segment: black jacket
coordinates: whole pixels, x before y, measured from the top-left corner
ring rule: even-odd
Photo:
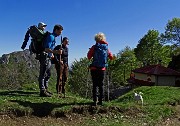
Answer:
[[[68,65],[68,47],[63,45],[62,43],[62,50],[61,61],[63,61],[63,63]],[[58,54],[54,54],[54,57],[56,61],[54,62],[57,63],[58,63],[60,58],[60,55]],[[61,45],[57,45],[54,49],[55,50],[59,50],[61,47]]]

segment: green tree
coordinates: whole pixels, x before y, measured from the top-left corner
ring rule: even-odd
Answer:
[[[161,64],[163,64],[164,66],[168,66],[169,62],[172,60],[172,56],[174,53],[175,52],[171,49],[174,47],[167,45],[163,46],[160,48],[160,52],[161,56],[160,54]]]
[[[126,81],[130,76],[131,70],[135,69],[135,67],[136,69],[139,63],[137,62],[137,58],[135,57],[134,50],[127,46],[116,55],[116,60],[111,63],[110,61],[109,65],[109,69],[111,70],[109,70],[111,74],[111,82],[116,86],[123,85],[127,82]]]
[[[174,18],[171,20],[169,20],[165,28],[165,33],[161,34],[161,39],[163,43],[170,43],[176,46],[179,46],[180,44],[180,18]]]
[[[177,71],[180,71],[180,47],[174,46],[176,45],[172,45],[170,46],[171,48],[171,54],[172,60],[169,62],[168,67]]]
[[[88,70],[89,70],[88,67],[90,63],[88,59],[86,58],[81,58],[79,61],[75,60],[72,64],[69,77],[69,88],[71,92],[78,94],[85,97],[87,92],[91,92],[92,87],[91,89],[90,85],[93,85],[90,83],[86,83],[88,82],[92,79],[91,78],[89,74],[90,74]],[[89,97],[92,94],[88,94]]]
[[[156,64],[160,61],[158,60],[163,60],[161,59],[162,57],[162,53],[161,49],[163,45],[160,43],[159,38],[159,32],[156,30],[149,30],[147,34],[141,39],[140,40],[136,48],[134,49],[135,53],[136,56],[139,61],[148,63],[149,64]]]

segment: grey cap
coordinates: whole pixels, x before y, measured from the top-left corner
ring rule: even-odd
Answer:
[[[46,28],[47,25],[45,23],[41,22],[38,24],[38,27],[45,26]]]

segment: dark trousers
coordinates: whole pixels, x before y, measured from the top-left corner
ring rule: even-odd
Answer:
[[[57,74],[57,78],[56,89],[58,94],[62,93],[65,94],[65,85],[67,80],[68,74],[68,65],[66,64],[55,64],[55,66]]]
[[[51,75],[51,71],[50,70],[51,66],[51,62],[50,58],[47,57],[47,54],[43,53],[40,55],[39,63],[40,61],[40,65],[39,80],[39,87],[40,91],[45,90],[48,88],[48,82]]]
[[[104,75],[104,71],[102,70],[91,70],[91,74],[93,83],[93,87],[92,91],[93,95],[93,101],[96,102],[97,102],[97,98],[98,96],[98,101],[101,102],[102,102],[103,96],[103,85]],[[99,91],[99,98],[98,95],[98,89]]]

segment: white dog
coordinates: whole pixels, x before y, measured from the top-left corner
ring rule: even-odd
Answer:
[[[137,100],[137,104],[140,100],[142,105],[143,107],[143,99],[142,94],[144,93],[140,92],[138,93],[134,92],[134,98],[136,102]]]

